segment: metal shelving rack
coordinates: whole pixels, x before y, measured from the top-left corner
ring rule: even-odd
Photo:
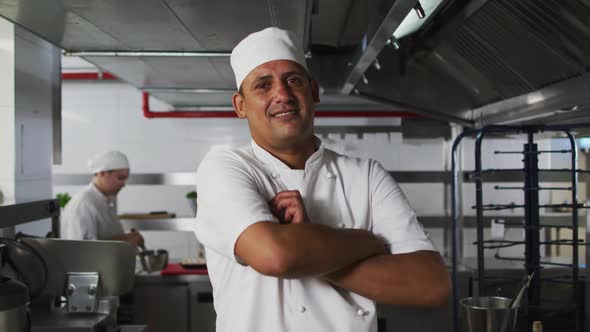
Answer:
[[[459,203],[457,199],[458,179],[456,160],[456,151],[462,139],[467,136],[475,136],[475,170],[473,174],[475,179],[476,195],[477,258],[477,265],[473,290],[474,296],[483,295],[485,282],[495,279],[486,273],[484,249],[495,249],[521,245],[525,245],[525,257],[504,257],[496,253],[495,258],[500,260],[523,261],[526,275],[535,272],[527,293],[527,298],[520,311],[525,313],[530,327],[533,320],[544,320],[541,316],[543,310],[541,288],[541,282],[558,282],[571,284],[572,294],[569,306],[575,318],[574,331],[581,332],[584,326],[583,307],[584,302],[583,295],[579,288],[580,282],[578,246],[583,244],[578,233],[578,210],[585,207],[578,203],[577,194],[578,174],[589,172],[577,169],[577,150],[576,141],[570,131],[571,127],[553,126],[489,126],[481,129],[465,131],[456,138],[452,149],[453,195],[452,215],[453,219],[453,266],[452,273],[454,290],[453,295],[453,322],[455,331],[460,331],[458,294],[456,290],[457,282],[457,266],[461,257],[458,257],[459,241],[462,237],[457,215]],[[524,134],[527,138],[522,151],[496,151],[495,154],[522,154],[524,164],[522,169],[482,169],[482,142],[485,136],[492,133],[497,134]],[[511,222],[506,224],[523,227],[525,236],[523,241],[489,240],[484,239],[484,211],[497,211],[516,208],[524,208],[524,223]],[[483,204],[483,185],[486,175],[520,171],[524,177],[523,186],[494,186],[495,190],[522,190],[524,194],[524,204]],[[534,140],[535,133],[548,132],[564,132],[570,143],[570,148],[566,150],[539,150]],[[540,247],[542,245],[571,246],[573,251],[571,264],[541,261]],[[538,169],[538,156],[545,153],[567,153],[571,155],[571,169]],[[570,225],[541,223],[539,208],[571,208],[571,221]],[[539,174],[546,172],[570,173],[571,185],[567,187],[541,187],[539,183]],[[540,190],[571,190],[571,204],[539,204],[539,194]],[[539,231],[542,229],[567,228],[572,230],[572,239],[562,239],[541,241]],[[542,267],[545,265],[559,266],[571,269],[571,277],[543,278]]]

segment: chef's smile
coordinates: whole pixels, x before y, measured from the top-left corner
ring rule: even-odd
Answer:
[[[290,110],[284,110],[272,113],[270,116],[272,118],[292,118],[292,117],[300,112],[300,109],[292,109]]]

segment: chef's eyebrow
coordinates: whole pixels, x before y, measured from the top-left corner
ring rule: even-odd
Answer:
[[[298,75],[306,77],[311,78],[306,71],[302,70],[293,70],[282,74],[281,77],[282,78],[293,75]],[[255,82],[272,78],[272,74],[261,74],[263,75],[257,77],[252,81]]]
[[[312,77],[307,71],[303,70],[294,70],[296,71],[291,71],[283,74],[282,77],[293,75],[295,74],[303,76],[312,81]],[[272,77],[272,75],[268,74],[262,74],[262,75],[253,79],[252,84],[268,79]],[[243,92],[244,84],[240,85],[240,86],[238,90],[238,94],[242,96],[244,96]]]
[[[307,72],[303,71],[293,70],[295,71],[290,71],[282,74],[280,79],[284,79],[290,76],[300,76],[308,79],[311,80],[311,77]],[[255,83],[266,80],[272,78],[272,75],[263,75],[259,77],[255,79],[254,79],[253,83]]]
[[[268,74],[267,75],[263,75],[255,78],[253,81],[253,83],[260,82],[258,81],[265,80],[273,77],[271,76],[273,75]]]
[[[282,76],[284,77],[293,75],[297,75],[309,78],[311,77],[304,71],[289,71],[291,72],[284,73]]]

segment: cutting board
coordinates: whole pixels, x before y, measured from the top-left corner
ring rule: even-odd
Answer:
[[[164,211],[160,212],[152,212],[145,214],[147,213],[130,213],[122,214],[118,215],[119,219],[143,220],[152,219],[165,219],[174,218],[177,216],[173,213],[169,213]]]
[[[165,269],[161,270],[161,275],[163,276],[182,275],[207,275],[208,273],[206,268],[192,268],[188,269],[183,267],[180,263],[169,263]]]

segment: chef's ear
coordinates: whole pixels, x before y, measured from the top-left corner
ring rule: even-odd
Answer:
[[[232,104],[236,113],[239,119],[240,118],[246,118],[245,101],[244,97],[241,93],[237,92],[233,94],[232,99]]]
[[[311,83],[312,94],[313,102],[317,104],[318,103],[320,102],[319,91],[319,86],[316,80],[312,78],[310,81]]]
[[[95,172],[95,176],[102,177],[106,175],[107,171],[100,171],[96,173]]]

